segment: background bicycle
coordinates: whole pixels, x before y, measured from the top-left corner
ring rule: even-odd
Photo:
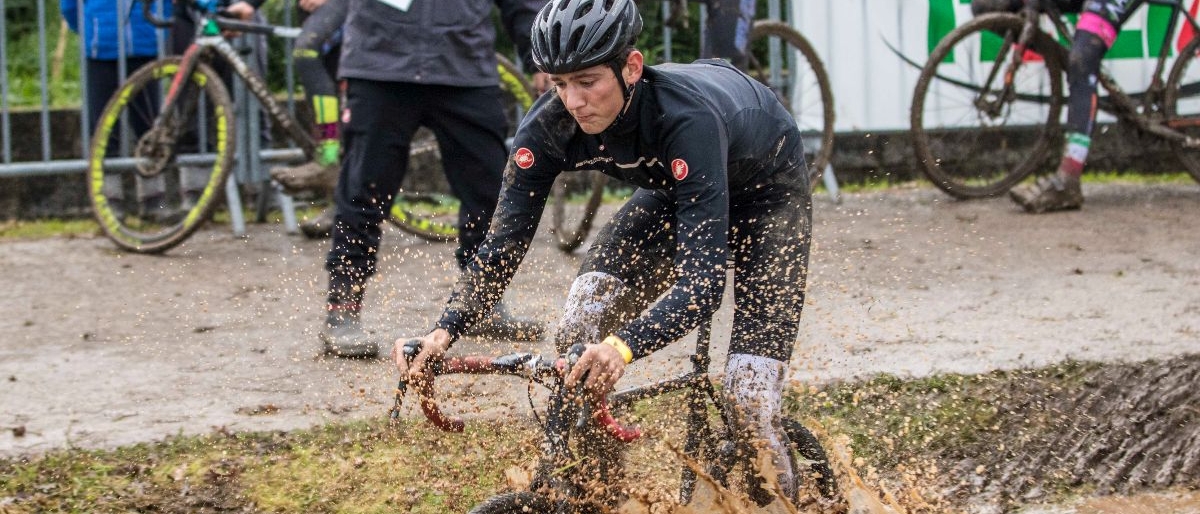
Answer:
[[[915,88],[910,115],[916,157],[922,171],[941,189],[957,198],[976,198],[1000,195],[1033,173],[1052,168],[1049,160],[1061,146],[1065,96],[1063,77],[1071,34],[1053,1],[1031,2],[1020,14],[996,13],[979,16],[948,33],[930,54]],[[1191,39],[1174,54],[1171,42],[1178,28],[1200,31],[1195,19],[1178,0],[1160,0],[1152,3],[1171,8],[1170,26],[1163,31],[1150,86],[1143,92],[1127,94],[1108,71],[1101,71],[1099,81],[1108,95],[1100,99],[1099,108],[1151,137],[1147,141],[1165,142],[1172,148],[1190,174],[1200,182],[1200,155],[1196,154],[1200,130],[1200,66],[1195,65],[1200,39]],[[1177,57],[1167,70],[1168,56]]]
[[[232,118],[234,107],[224,81],[213,65],[219,62],[239,77],[290,141],[300,149],[306,159],[312,159],[316,144],[306,129],[274,98],[262,77],[246,64],[239,52],[220,33],[229,30],[253,34],[297,37],[297,28],[252,23],[221,17],[217,11],[203,9],[193,0],[181,4],[197,22],[195,39],[183,55],[161,59],[136,71],[114,95],[102,113],[93,138],[88,162],[89,194],[94,213],[105,234],[123,249],[143,253],[161,253],[183,242],[208,219],[221,200],[221,191],[234,162],[238,138]],[[434,241],[456,238],[457,203],[445,195],[416,192],[411,188],[399,193],[388,218],[403,230]],[[532,100],[532,87],[511,62],[498,55],[502,88],[514,105],[525,109]],[[166,186],[167,200],[160,213],[148,213],[123,199],[137,197],[138,177],[161,177]],[[159,27],[171,27],[175,20],[158,18],[150,12],[149,2],[143,1],[143,13]],[[428,151],[432,147],[416,146],[415,152]]]
[[[542,450],[529,490],[499,494],[471,509],[472,514],[603,512],[623,496],[618,488],[606,488],[621,477],[625,444],[642,437],[641,429],[618,422],[609,411],[627,412],[634,403],[674,393],[683,396],[683,402],[673,401],[673,405],[684,407],[672,413],[687,419],[682,451],[690,462],[708,475],[698,479],[695,467],[684,462],[679,471],[678,499],[682,505],[691,502],[699,480],[710,480],[724,488],[736,483],[754,484],[760,466],[751,442],[746,441],[708,375],[711,318],[698,327],[692,370],[679,376],[615,392],[597,405],[583,400],[583,390],[566,390],[561,381],[584,348],[577,346],[562,356],[549,357],[528,353],[514,353],[498,357],[474,356],[455,356],[432,365],[433,376],[451,374],[491,374],[515,376],[531,381],[530,404],[534,405],[532,386],[535,382],[551,390],[544,417],[533,412],[543,431]],[[783,428],[793,450],[790,457],[802,490],[801,504],[821,500],[836,504],[838,486],[824,449],[810,431],[794,419],[784,418]],[[431,379],[415,385],[423,414],[440,429],[453,432],[463,431],[463,421],[445,416],[438,406]],[[762,490],[750,484],[751,495],[758,493],[756,500],[765,505],[779,490],[778,485],[762,484]],[[409,384],[403,378],[397,386],[396,402],[390,414],[393,419],[398,419]],[[403,349],[410,361],[420,351],[420,340],[412,340]]]

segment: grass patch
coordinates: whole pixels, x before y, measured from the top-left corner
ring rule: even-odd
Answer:
[[[90,219],[53,219],[31,220],[12,220],[0,222],[0,240],[9,239],[39,239],[62,236],[68,237],[85,236],[99,234],[100,227],[94,220]]]
[[[278,512],[462,512],[506,487],[505,470],[526,469],[536,456],[540,429],[528,419],[508,417],[470,423],[465,434],[444,434],[420,420],[406,420],[393,427],[382,419],[337,424],[291,432],[229,433],[222,431],[105,451],[63,450],[32,458],[0,461],[0,513],[42,512],[248,510]],[[1018,391],[1035,394],[1081,388],[1096,365],[1069,363],[1044,369],[997,372],[980,375],[944,375],[909,381],[886,375],[864,382],[794,390],[786,397],[785,412],[796,419],[818,423],[827,449],[837,440],[847,441],[853,453],[853,468],[871,484],[898,483],[897,487],[941,489],[948,463],[995,450],[999,442],[1013,440],[1013,419],[1005,419],[1003,401]],[[677,394],[641,402],[621,417],[639,424],[651,436],[632,447],[626,460],[632,484],[652,484],[670,490],[678,481],[678,467],[666,446],[682,447],[682,425],[687,403]],[[1053,431],[1062,421],[1052,416],[1031,416],[1024,411],[1019,422],[1020,434]],[[1085,493],[1089,484],[1044,483],[1045,489],[1063,495]],[[942,499],[939,508],[952,506]]]
[[[382,420],[331,425],[304,431],[232,434],[219,432],[206,436],[176,437],[160,443],[136,445],[109,451],[66,450],[29,459],[0,461],[0,513],[136,511],[186,512],[247,509],[274,512],[400,512],[426,513],[463,512],[501,486],[504,469],[515,464],[520,455],[533,452],[532,428],[517,423],[475,424],[463,434],[444,434],[423,423],[404,422],[395,428]]]

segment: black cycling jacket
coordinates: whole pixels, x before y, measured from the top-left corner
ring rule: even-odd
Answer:
[[[582,132],[555,93],[547,93],[538,100],[519,128],[507,167],[498,207],[487,238],[462,276],[437,326],[445,329],[455,338],[492,308],[515,272],[533,238],[554,179],[560,173],[595,169],[639,187],[664,191],[676,201],[677,280],[665,297],[641,316],[616,332],[639,357],[682,337],[719,306],[724,280],[730,203],[743,204],[754,195],[755,186],[777,172],[802,166],[801,139],[795,122],[771,91],[722,60],[705,60],[690,64],[667,64],[645,68],[626,115],[613,126],[597,136]]]

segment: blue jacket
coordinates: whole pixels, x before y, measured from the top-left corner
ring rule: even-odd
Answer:
[[[118,27],[124,27],[125,31],[124,48],[126,57],[154,57],[158,55],[158,40],[156,36],[156,28],[147,21],[143,15],[141,0],[60,0],[61,12],[70,29],[81,34],[87,58],[101,60],[117,60],[119,56],[118,41]],[[161,17],[167,17],[171,15],[172,4],[171,0],[161,0],[163,12]],[[152,0],[151,11],[157,13],[160,0]],[[79,10],[81,5],[83,12],[83,28],[78,27],[80,23]]]

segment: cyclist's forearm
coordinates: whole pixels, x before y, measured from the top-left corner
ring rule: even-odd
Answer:
[[[444,328],[455,338],[490,313],[503,294],[532,242],[553,181],[553,176],[545,177],[530,175],[517,179],[514,165],[510,162],[505,173],[506,181],[487,237],[460,277],[436,328]]]

